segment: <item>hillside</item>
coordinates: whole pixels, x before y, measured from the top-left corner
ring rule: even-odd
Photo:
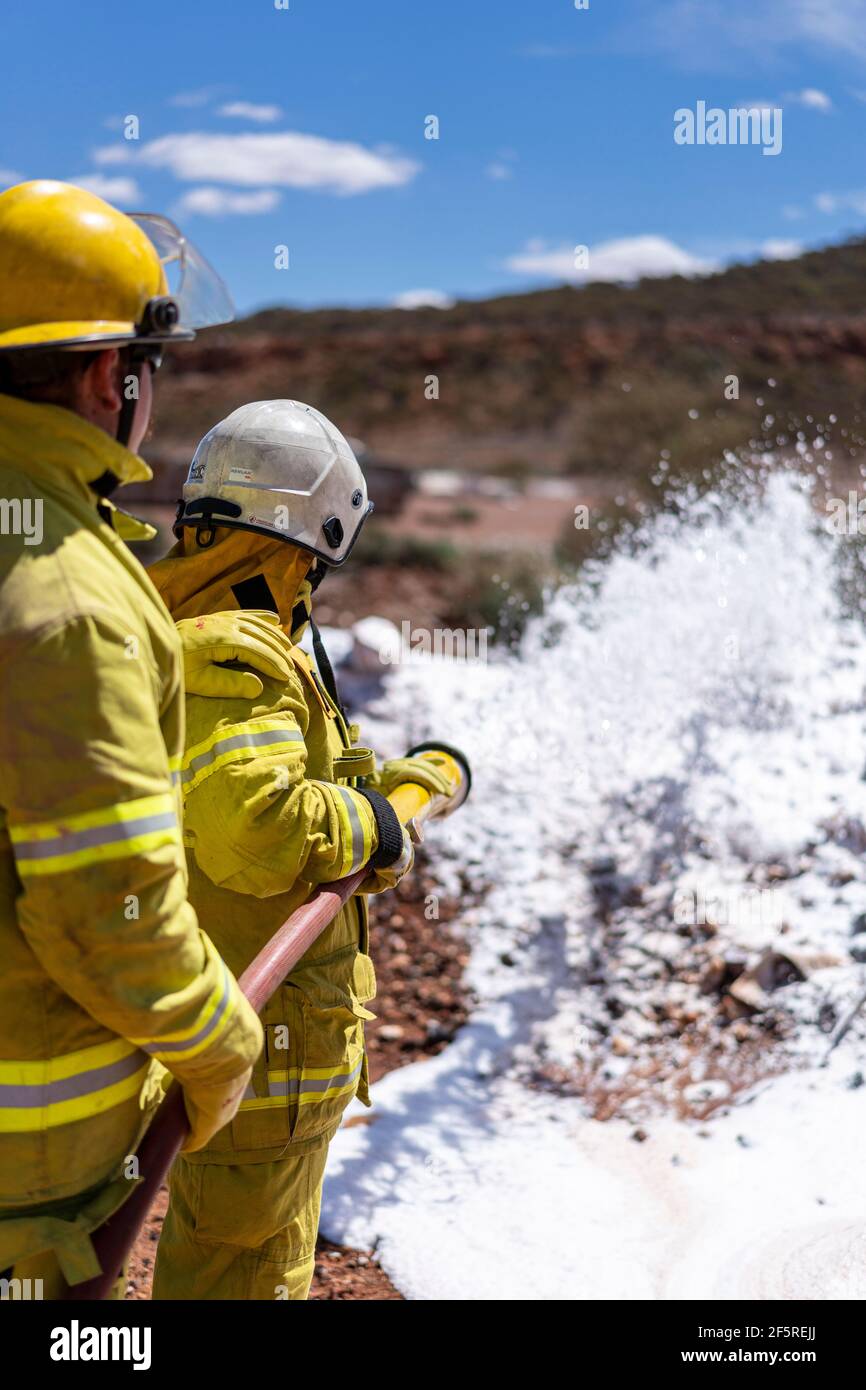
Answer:
[[[368,612],[429,625],[490,626],[499,637],[519,634],[527,613],[539,610],[543,583],[595,551],[639,505],[660,506],[662,479],[712,476],[726,454],[799,451],[810,464],[815,438],[834,488],[858,485],[866,391],[866,240],[856,240],[793,260],[738,266],[703,280],[652,279],[630,288],[607,285],[568,287],[457,304],[449,310],[266,310],[169,353],[159,387],[156,431],[146,451],[157,473],[154,486],[126,490],[128,502],[160,524],[163,533],[148,556],[164,551],[175,504],[194,444],[215,421],[246,401],[287,395],[313,403],[367,445],[377,469],[368,469],[377,512],[353,558],[350,575],[333,575],[319,602],[322,621],[344,625]],[[423,473],[444,468],[453,474],[450,490],[431,492]],[[576,504],[590,508],[592,527],[575,530]],[[739,377],[739,399],[725,399],[725,381]],[[437,376],[440,399],[426,399],[425,382]],[[396,467],[419,486],[406,496]]]
[[[183,456],[215,419],[246,400],[286,394],[313,402],[387,460],[413,467],[499,472],[514,478],[539,472],[643,478],[666,448],[673,467],[692,472],[753,438],[774,438],[833,412],[857,449],[866,375],[866,240],[854,240],[792,260],[743,265],[704,279],[652,279],[630,288],[602,284],[460,302],[449,310],[265,310],[175,351],[164,371],[153,454]],[[724,381],[732,373],[740,378],[740,400],[725,400]],[[439,378],[439,400],[426,399],[425,382],[433,374]],[[775,419],[765,429],[760,395]]]

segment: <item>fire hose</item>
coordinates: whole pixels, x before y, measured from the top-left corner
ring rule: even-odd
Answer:
[[[69,1287],[62,1297],[70,1301],[103,1299],[108,1296],[126,1262],[139,1231],[189,1129],[181,1085],[173,1083],[142,1140],[137,1156],[140,1179],[127,1200],[91,1237],[102,1273],[94,1278]],[[287,919],[238,979],[239,987],[255,1010],[259,1012],[368,875],[366,866],[343,879],[318,887],[306,902]],[[407,827],[416,843],[420,840],[423,821],[447,816],[463,804],[468,794],[471,780],[468,764],[463,755],[446,744],[418,744],[406,755],[432,759],[451,781],[450,794],[431,793],[417,783],[401,783],[388,798],[402,824]]]

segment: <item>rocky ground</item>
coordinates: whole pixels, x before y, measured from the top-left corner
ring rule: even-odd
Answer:
[[[433,890],[421,849],[417,872],[376,908],[371,925],[371,952],[376,964],[379,991],[374,1006],[378,1021],[367,1026],[371,1081],[399,1067],[440,1052],[467,1017],[469,1002],[460,984],[468,952],[458,934],[450,926],[457,912],[453,904],[441,903],[439,920],[428,920],[424,914],[425,895]],[[322,1239],[319,1243],[311,1300],[395,1300],[403,1298],[376,1261],[375,1250],[353,1250]],[[150,1298],[155,1250],[165,1213],[168,1193],[163,1189],[132,1252],[127,1299]],[[364,1123],[364,1115],[353,1122]]]

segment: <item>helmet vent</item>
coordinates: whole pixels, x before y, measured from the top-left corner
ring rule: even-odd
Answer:
[[[323,523],[322,529],[325,537],[329,545],[332,549],[338,549],[344,537],[344,528],[338,517],[332,517]]]

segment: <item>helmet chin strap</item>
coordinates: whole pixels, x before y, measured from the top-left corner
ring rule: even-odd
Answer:
[[[136,408],[140,393],[140,365],[131,362],[124,374],[124,387],[121,406],[116,429],[115,438],[123,447],[128,447],[136,412]],[[112,470],[106,470],[91,482],[90,487],[100,499],[109,498],[119,485],[120,479]],[[130,376],[135,378],[135,388],[130,392]]]
[[[134,362],[130,362],[124,374],[124,385],[123,398],[115,435],[117,442],[124,447],[128,447],[140,394],[141,372],[141,366]],[[132,383],[129,378],[134,378],[134,388],[130,390]]]

